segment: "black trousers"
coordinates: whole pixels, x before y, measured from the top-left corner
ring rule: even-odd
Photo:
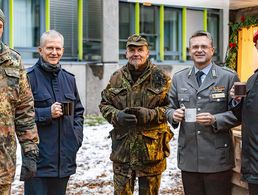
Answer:
[[[182,171],[182,178],[185,195],[230,195],[231,193],[232,183],[231,185],[232,171],[230,171],[232,170],[214,173],[204,173],[188,172]]]
[[[66,193],[67,184],[69,179],[69,177],[62,178],[52,177],[54,178],[48,177],[35,177],[33,178],[28,180],[24,182],[24,195],[65,195]]]
[[[258,184],[256,184],[248,183],[249,195],[258,195]]]

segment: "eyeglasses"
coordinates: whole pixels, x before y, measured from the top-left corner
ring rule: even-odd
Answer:
[[[213,48],[207,45],[194,45],[190,47],[192,48],[191,49],[195,51],[200,49],[203,50],[207,50],[211,48]]]

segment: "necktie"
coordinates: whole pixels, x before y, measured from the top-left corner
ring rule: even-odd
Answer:
[[[205,72],[199,71],[196,73],[196,78],[199,88],[201,86],[202,82],[201,77],[204,73]]]

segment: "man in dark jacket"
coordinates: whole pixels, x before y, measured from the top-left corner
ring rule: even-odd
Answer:
[[[241,102],[238,104],[234,103],[235,107],[233,108],[233,112],[238,118],[242,123],[242,150],[241,167],[242,179],[248,183],[249,193],[251,195],[258,195],[258,117],[257,119],[258,113],[258,68],[253,75],[248,79],[246,86],[247,96],[241,100],[241,97],[235,96],[234,91],[234,87],[232,88],[230,93],[235,99],[235,100]],[[258,52],[258,31],[254,34],[253,41]]]
[[[182,171],[182,178],[185,195],[227,195],[231,194],[231,180],[232,172],[231,170],[234,166],[234,153],[230,128],[236,126],[238,123],[237,119],[229,108],[228,104],[232,98],[228,96],[229,91],[234,82],[238,80],[237,74],[233,71],[227,68],[218,66],[212,63],[212,57],[214,53],[213,42],[210,33],[203,31],[198,31],[192,35],[189,42],[190,54],[194,62],[194,66],[185,69],[176,73],[173,77],[171,88],[169,92],[170,105],[166,113],[169,121],[175,129],[181,123],[179,132],[178,143],[178,166]],[[185,111],[189,108],[195,108],[197,116],[190,122],[185,121]]]
[[[34,98],[36,115],[36,123],[38,128],[40,140],[39,149],[39,157],[36,177],[33,178],[25,182],[25,195],[64,195],[66,191],[66,187],[70,175],[74,174],[76,170],[76,154],[82,142],[83,136],[83,115],[84,109],[81,103],[77,89],[74,75],[68,72],[62,68],[59,62],[63,54],[64,38],[60,33],[54,30],[51,30],[42,34],[40,41],[39,53],[40,55],[38,62],[28,70],[28,76],[31,86]],[[69,102],[69,113],[65,113],[64,106],[64,102]]]
[[[157,195],[159,190],[162,172],[166,169],[166,158],[169,154],[169,142],[172,137],[172,133],[169,128],[165,116],[165,111],[168,105],[167,93],[170,85],[170,78],[160,69],[148,60],[149,53],[147,41],[142,37],[138,35],[133,35],[128,38],[127,45],[126,56],[128,60],[127,64],[113,74],[107,86],[103,91],[100,109],[104,117],[112,124],[114,128],[110,133],[112,141],[112,152],[109,158],[113,161],[114,181],[114,195],[133,195],[135,178],[138,177],[139,183],[139,194],[148,195]]]

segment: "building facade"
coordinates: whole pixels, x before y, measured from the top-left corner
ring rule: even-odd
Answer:
[[[145,36],[150,43],[150,57],[153,62],[166,68],[171,74],[191,64],[188,52],[188,41],[191,34],[197,30],[207,30],[213,35],[214,39],[215,54],[214,59],[217,63],[223,63],[228,44],[229,0],[209,0],[205,1],[199,0],[187,0],[183,1],[173,0],[150,0],[148,1],[138,0],[24,0],[0,0],[0,6],[6,15],[7,19],[4,31],[3,41],[20,53],[26,66],[30,66],[34,64],[38,56],[37,49],[41,33],[50,29],[55,29],[63,34],[65,39],[65,51],[62,63],[66,69],[76,74],[80,94],[87,113],[99,113],[97,106],[100,100],[100,92],[106,85],[111,73],[121,66],[126,63],[125,54],[125,45],[128,36],[135,33]]]

